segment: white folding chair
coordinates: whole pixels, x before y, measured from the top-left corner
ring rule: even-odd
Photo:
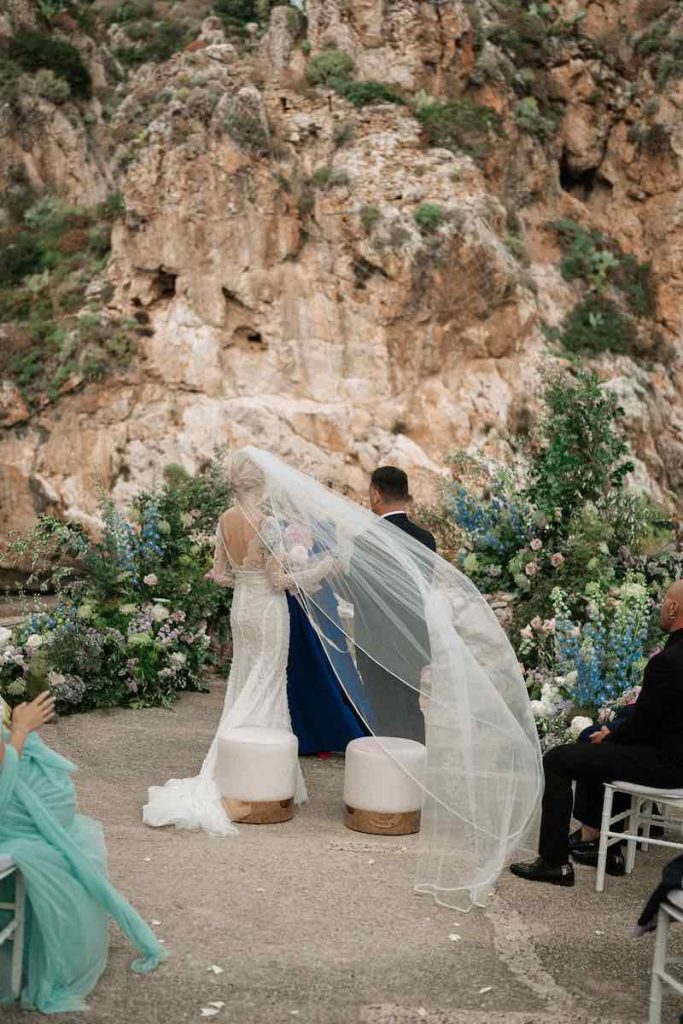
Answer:
[[[683,850],[683,837],[678,841],[651,838],[650,833],[651,825],[682,826],[668,817],[666,811],[673,806],[683,807],[683,789],[660,789],[623,781],[604,783],[604,794],[596,882],[596,892],[604,891],[608,847],[623,840],[627,842],[626,862],[625,866],[627,875],[632,872],[638,843],[646,850],[650,844]],[[631,804],[628,809],[615,815],[612,811],[615,793],[622,793],[630,797]],[[612,826],[628,819],[628,828],[622,832],[615,831]],[[665,808],[664,814],[655,814],[652,809],[655,802]]]
[[[0,854],[0,882],[7,878],[14,876],[15,889],[13,902],[0,903],[0,911],[10,911],[13,915],[8,924],[0,932],[0,945],[7,941],[13,941],[13,946],[11,964],[11,995],[17,1000],[21,994],[23,958],[25,915],[25,890],[22,875],[10,857]]]
[[[651,977],[648,1024],[660,1024],[661,1020],[664,989],[665,984],[679,994],[683,996],[683,982],[668,972],[667,967],[683,964],[683,958],[667,957],[667,945],[671,921],[683,923],[683,890],[669,892],[666,900],[661,903],[658,912]]]

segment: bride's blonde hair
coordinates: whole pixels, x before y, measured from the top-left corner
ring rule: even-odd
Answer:
[[[234,492],[238,495],[253,495],[263,491],[265,484],[265,477],[263,471],[256,463],[246,450],[240,449],[230,456],[227,467],[228,480]]]

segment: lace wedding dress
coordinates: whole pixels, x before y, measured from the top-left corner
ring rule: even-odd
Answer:
[[[194,778],[172,779],[162,787],[149,787],[147,804],[143,809],[143,822],[155,827],[173,824],[178,828],[193,829],[201,828],[214,835],[226,835],[237,831],[226,812],[214,779],[218,735],[242,725],[292,730],[287,698],[287,666],[289,642],[289,614],[285,590],[295,582],[286,575],[266,544],[269,533],[269,521],[263,517],[254,525],[235,507],[223,514],[218,527],[212,577],[216,585],[234,588],[231,616],[233,658],[223,710],[217,732],[198,775]],[[295,803],[304,803],[308,797],[300,766]]]

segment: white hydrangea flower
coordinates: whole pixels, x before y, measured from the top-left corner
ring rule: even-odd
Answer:
[[[0,627],[0,650],[4,649],[11,642],[12,638],[12,630],[5,627]]]
[[[25,646],[28,651],[32,651],[36,650],[43,645],[43,639],[41,635],[37,634],[32,634],[26,639]]]
[[[159,623],[167,619],[170,614],[169,610],[163,605],[157,604],[152,607],[151,614],[152,618],[155,622]]]
[[[575,716],[570,723],[570,730],[573,736],[577,738],[583,730],[590,727],[594,724],[591,718],[583,716]]]

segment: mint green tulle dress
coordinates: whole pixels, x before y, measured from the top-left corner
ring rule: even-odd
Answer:
[[[0,764],[0,854],[10,854],[24,878],[27,898],[22,1007],[50,1014],[86,1009],[86,999],[106,967],[108,951],[107,919],[110,914],[142,956],[132,963],[132,969],[142,974],[154,969],[165,957],[165,951],[149,927],[108,881],[104,840],[100,824],[77,813],[75,792],[70,776],[76,767],[52,750],[34,733],[29,735],[21,758],[13,747],[5,746],[5,758]],[[10,942],[0,947],[0,1004],[11,1001],[9,966]],[[0,903],[10,900],[14,882],[11,878],[0,884]],[[0,911],[0,931],[8,918]]]

